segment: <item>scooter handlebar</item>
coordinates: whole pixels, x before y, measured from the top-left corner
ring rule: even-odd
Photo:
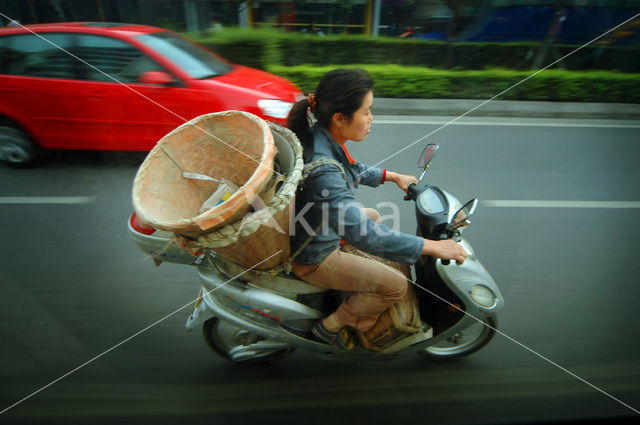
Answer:
[[[415,200],[415,196],[416,196],[414,188],[415,188],[416,184],[414,183],[410,183],[407,190],[407,194],[404,196],[404,200],[408,200],[407,201],[411,200]]]

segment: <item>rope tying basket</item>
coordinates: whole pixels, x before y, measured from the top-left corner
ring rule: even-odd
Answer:
[[[216,230],[205,234],[187,245],[197,248],[208,248],[225,258],[246,267],[253,267],[258,270],[268,270],[285,262],[290,257],[290,209],[295,203],[295,195],[302,176],[303,167],[302,148],[294,133],[283,127],[268,123],[279,152],[275,160],[283,177],[275,178],[276,184],[254,203],[255,211],[245,216],[240,220]],[[273,198],[268,200],[270,191],[274,191]]]
[[[133,184],[133,203],[137,216],[152,227],[195,239],[203,234],[237,221],[250,212],[254,201],[271,183],[276,149],[271,132],[265,121],[254,115],[238,111],[229,111],[200,116],[180,126],[162,138],[150,152],[139,169]],[[203,205],[222,184],[226,182],[238,189],[227,194],[225,200],[201,212]]]

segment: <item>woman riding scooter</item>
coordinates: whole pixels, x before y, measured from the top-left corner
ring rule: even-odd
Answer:
[[[304,219],[297,222],[292,240],[292,252],[296,253],[291,271],[303,280],[326,288],[349,291],[350,295],[335,312],[318,322],[313,329],[314,336],[340,349],[350,351],[358,347],[358,339],[351,329],[364,332],[375,324],[379,315],[406,294],[408,282],[406,278],[376,261],[340,251],[340,239],[365,252],[394,261],[413,264],[424,254],[447,260],[455,260],[460,264],[466,259],[466,250],[451,240],[436,241],[394,231],[379,223],[379,215],[373,210],[359,208],[354,195],[359,183],[375,187],[387,181],[393,182],[406,192],[409,184],[418,182],[415,177],[364,165],[351,157],[346,147],[346,141],[362,142],[367,138],[372,121],[373,81],[366,71],[359,69],[337,69],[324,75],[313,94],[295,104],[288,117],[288,126],[298,137],[303,147],[305,164],[322,160],[310,173],[296,199],[296,215],[301,214]],[[310,113],[317,122],[310,128]]]

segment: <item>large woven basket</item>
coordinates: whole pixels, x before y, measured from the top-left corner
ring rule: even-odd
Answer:
[[[251,210],[254,198],[262,193],[271,181],[276,150],[272,134],[264,120],[252,114],[238,111],[228,111],[200,116],[180,126],[162,138],[150,152],[139,169],[133,184],[133,203],[137,216],[144,222],[156,228],[193,238],[239,220]],[[201,207],[217,188],[221,179],[227,179],[240,188],[224,202],[200,214]],[[210,177],[216,180],[186,178],[185,173],[197,174]]]
[[[264,203],[253,205],[257,209],[236,222],[200,236],[191,246],[198,248],[208,248],[225,258],[249,268],[260,270],[267,270],[285,262],[290,256],[289,232],[290,210],[294,205],[297,187],[302,175],[303,165],[302,148],[294,133],[283,127],[269,123],[278,152],[275,161],[281,175],[274,189],[272,200],[264,199]]]

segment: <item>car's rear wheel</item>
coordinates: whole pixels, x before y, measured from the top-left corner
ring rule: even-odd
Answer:
[[[29,136],[26,132],[13,125],[5,123],[0,123],[0,160],[11,167],[22,168],[30,166],[37,162],[41,157],[43,152]]]

